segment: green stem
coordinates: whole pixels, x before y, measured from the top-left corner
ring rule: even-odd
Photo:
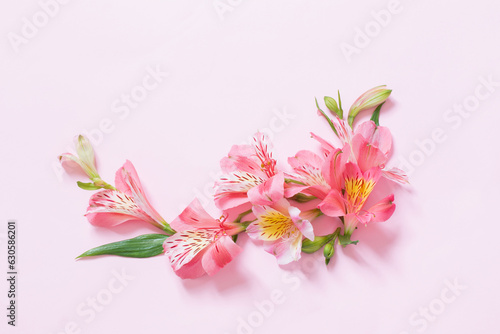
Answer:
[[[246,211],[239,214],[237,218],[236,218],[234,222],[236,223],[240,223],[242,218],[251,213],[252,213],[252,209],[250,209]]]
[[[315,98],[317,108],[320,112],[325,118],[336,135],[338,136],[338,134],[334,126],[332,121],[331,120],[319,107],[318,102],[317,104],[317,99]]]

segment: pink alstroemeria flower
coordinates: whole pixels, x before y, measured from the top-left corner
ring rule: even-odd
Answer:
[[[232,241],[231,236],[240,233],[245,229],[243,225],[234,223],[227,222],[225,218],[221,220],[212,218],[203,208],[197,198],[189,204],[189,205],[170,225],[178,232],[166,239],[163,246],[166,254],[169,259],[173,269],[178,276],[182,278],[198,278],[206,273],[210,276],[215,274],[241,252],[241,248]]]
[[[91,196],[86,215],[90,223],[97,226],[108,227],[114,226],[132,220],[141,220],[149,223],[172,234],[175,232],[170,229],[168,224],[152,206],[148,200],[143,190],[140,180],[134,167],[131,162],[127,160],[123,166],[116,173],[115,180],[116,190],[109,189],[100,191]]]
[[[320,199],[324,199],[332,188],[339,188],[340,183],[338,170],[342,169],[346,161],[348,156],[332,146],[328,146],[328,151],[324,151],[324,158],[310,151],[304,150],[298,152],[295,156],[288,159],[288,162],[293,169],[293,173],[289,174],[290,179],[294,180],[299,182],[290,182],[286,184],[285,193],[285,197],[289,198],[300,192],[307,195],[314,196]]]
[[[286,264],[300,259],[301,255],[302,239],[305,237],[310,240],[314,240],[314,230],[309,220],[318,216],[317,212],[303,213],[297,208],[290,205],[291,204],[284,198],[269,206],[253,205],[253,212],[258,219],[251,223],[247,228],[248,235],[253,239],[265,241],[266,247],[266,251],[276,256],[278,264]]]
[[[398,168],[387,168],[386,163],[388,162],[392,145],[392,137],[388,127],[378,126],[371,120],[362,123],[353,131],[345,120],[335,117],[333,123],[343,146],[343,152],[348,144],[350,156],[348,160],[357,163],[362,170],[365,171],[373,167],[377,167],[381,168],[383,176],[390,180],[403,184],[408,183],[408,178],[404,171]],[[318,136],[310,134],[320,142],[323,151],[327,152],[331,152],[336,149],[326,141]]]
[[[341,188],[333,188],[318,207],[324,214],[334,217],[340,217],[344,216],[344,235],[351,235],[359,222],[365,224],[373,222],[380,222],[385,221],[391,217],[395,209],[394,198],[393,194],[388,196],[370,208],[366,210],[364,208],[365,203],[373,190],[381,175],[381,170],[377,167],[373,167],[363,172],[356,163],[348,162],[342,172],[343,184]]]
[[[228,156],[221,160],[221,169],[226,174],[218,180],[215,185],[215,203],[218,208],[222,210],[227,210],[252,201],[262,189],[264,181],[274,177],[279,174],[276,168],[276,160],[272,158],[271,147],[266,136],[261,133],[257,133],[253,138],[254,141],[252,145],[234,145],[231,149]]]
[[[289,202],[283,198],[283,188],[275,187],[271,184],[282,182],[278,178],[265,181],[265,189],[255,200],[252,210],[257,219],[248,226],[246,230],[249,236],[253,239],[265,241],[266,247],[266,251],[276,256],[277,260],[279,264],[286,264],[299,259],[301,255],[302,239],[305,237],[314,241],[314,233],[312,225],[310,221],[319,215],[318,211],[314,209],[307,212],[301,212],[298,208],[291,206]],[[280,198],[277,200],[271,200],[271,198]]]

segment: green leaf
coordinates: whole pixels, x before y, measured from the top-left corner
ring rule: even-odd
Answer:
[[[380,104],[374,111],[371,117],[371,121],[372,121],[377,125],[375,126],[379,126],[379,117],[381,108],[385,102],[381,104]]]
[[[359,242],[358,240],[354,241],[353,242],[350,238],[352,237],[349,235],[339,235],[338,238],[340,244],[344,247],[350,244],[354,244],[355,245]]]
[[[236,243],[238,238],[238,234],[236,234],[232,236],[232,239],[234,243]]]
[[[329,109],[332,114],[341,118],[342,118],[342,113],[338,106],[336,101],[331,97],[327,96],[325,96],[324,99],[326,107]]]
[[[77,180],[77,184],[81,189],[88,190],[97,190],[102,188],[99,186],[94,185],[94,183],[85,183],[78,181]]]
[[[102,255],[115,255],[124,257],[141,258],[145,258],[155,256],[164,253],[163,244],[168,236],[163,234],[146,234],[133,238],[103,245],[89,250],[77,257],[78,258]]]

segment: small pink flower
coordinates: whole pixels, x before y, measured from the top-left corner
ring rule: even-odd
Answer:
[[[382,175],[388,179],[403,184],[408,183],[408,178],[402,170],[394,167],[390,168],[385,167],[391,153],[392,141],[391,133],[387,127],[380,126],[376,126],[373,121],[367,121],[362,123],[356,127],[355,131],[351,130],[346,121],[336,118],[333,122],[343,146],[343,151],[349,153],[349,161],[357,163],[362,170],[365,171],[373,167],[380,167],[382,170]],[[318,136],[312,134],[314,138],[320,142],[322,149],[327,155],[336,149],[331,144]]]
[[[365,203],[373,190],[380,177],[381,173],[380,168],[374,167],[364,172],[354,163],[350,162],[346,164],[344,172],[342,173],[344,184],[341,188],[332,189],[318,207],[325,214],[329,216],[336,217],[344,216],[345,227],[344,234],[351,235],[359,222],[366,224],[372,222],[381,222],[390,218],[395,210],[394,197],[392,194],[382,200],[370,208],[366,210],[364,208]]]
[[[221,210],[225,210],[236,207],[251,201],[251,191],[262,192],[260,188],[264,182],[278,174],[276,167],[276,160],[271,157],[270,146],[265,135],[261,133],[257,133],[253,138],[255,142],[251,145],[236,145],[231,148],[229,155],[221,160],[221,167],[225,175],[216,182],[215,201],[216,206]]]
[[[115,180],[116,190],[102,190],[91,196],[86,215],[90,223],[97,226],[110,227],[132,220],[139,220],[147,222],[157,227],[173,234],[167,223],[153,207],[148,200],[143,190],[140,180],[134,167],[131,162],[127,160],[123,166],[116,173]]]
[[[231,236],[242,232],[245,228],[241,225],[213,218],[204,210],[199,201],[195,199],[189,205],[170,225],[178,232],[166,239],[163,246],[166,254],[169,259],[173,269],[178,276],[182,278],[196,278],[206,274],[211,276],[215,274],[241,252],[241,248],[233,242]]]
[[[253,212],[258,219],[251,223],[247,228],[247,232],[250,238],[264,241],[266,245],[266,251],[276,256],[277,260],[279,264],[286,264],[300,259],[301,255],[302,239],[305,237],[314,241],[314,233],[312,225],[309,220],[317,217],[317,212],[301,213],[299,209],[290,205],[286,199],[282,199],[269,206],[265,206],[257,205],[253,206]]]

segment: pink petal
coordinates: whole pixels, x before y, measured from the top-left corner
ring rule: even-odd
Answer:
[[[318,136],[311,132],[311,137],[318,141],[321,145],[321,148],[324,155],[326,156],[328,155],[336,149],[334,146],[322,138]]]
[[[86,215],[90,223],[94,225],[108,227],[117,225],[129,220],[142,220],[156,225],[156,222],[139,207],[133,198],[119,191],[111,190],[101,190],[91,196]]]
[[[216,195],[214,200],[216,207],[222,210],[228,210],[247,203],[249,202],[246,192],[228,192],[224,193],[220,193]]]
[[[201,228],[220,228],[220,223],[209,215],[202,206],[197,198],[191,202],[177,218],[172,221],[170,225],[173,229],[177,231],[181,231],[190,230],[194,228],[198,229]]]
[[[242,250],[239,246],[234,243],[230,236],[224,235],[218,239],[215,243],[211,245],[203,255],[202,258],[202,265],[207,274],[211,276],[215,274],[228,263],[239,254]]]
[[[326,181],[330,186],[332,188],[339,190],[343,187],[343,173],[350,154],[349,152],[350,146],[346,144],[342,150],[336,149],[329,154],[324,163],[322,167],[321,172],[324,177]]]
[[[301,150],[293,157],[288,158],[288,162],[292,168],[296,169],[299,168],[299,169],[305,166],[309,166],[313,168],[320,169],[323,163],[324,159],[312,152],[308,150]]]
[[[372,217],[370,222],[382,222],[387,220],[391,217],[395,210],[395,204],[393,203],[395,195],[391,194],[373,206],[368,210]]]
[[[365,171],[373,167],[378,167],[383,168],[388,159],[387,155],[386,155],[381,151],[377,148],[373,146],[364,138],[360,135],[355,135],[353,141],[352,148],[356,155],[357,162],[362,171]]]
[[[193,261],[198,254],[205,251],[209,245],[211,245],[218,231],[218,230],[205,230],[193,230],[178,232],[172,236],[166,239],[163,245],[166,254],[169,258],[173,269],[177,271],[185,265]]]
[[[276,256],[278,264],[283,265],[299,260],[301,256],[302,237],[300,233],[297,233],[295,236],[289,239],[283,239],[277,242],[271,243],[267,248],[266,246],[266,251]]]
[[[82,172],[84,172],[79,159],[74,155],[70,153],[64,153],[59,156],[59,159],[63,167],[72,169],[77,168],[81,169]]]
[[[232,158],[223,158],[221,161],[221,167],[223,171],[229,171],[239,173],[247,173],[252,174],[260,178],[267,178],[266,174],[262,170],[260,162],[258,159],[252,159],[251,156],[239,156]]]
[[[253,188],[248,191],[248,197],[251,203],[255,205],[270,205],[284,197],[284,175],[280,172],[263,183]]]
[[[394,168],[392,168],[388,170],[382,170],[382,175],[388,179],[397,182],[401,184],[409,184],[408,177],[404,171],[398,168],[392,167]]]
[[[249,145],[233,145],[227,157],[223,158],[220,163],[221,168],[223,172],[228,173],[238,170],[238,168],[235,163],[236,159],[243,157],[249,157],[255,153],[253,147]]]
[[[206,274],[206,273],[202,265],[202,257],[204,252],[200,252],[188,263],[187,263],[180,268],[174,271],[176,275],[183,279],[193,279],[198,278]]]
[[[115,179],[115,185],[117,189],[132,197],[139,207],[150,216],[153,220],[157,222],[161,225],[165,221],[160,215],[152,206],[146,196],[143,190],[140,180],[134,167],[132,163],[127,160],[123,166],[116,172]]]
[[[309,220],[303,219],[300,217],[300,213],[301,213],[299,209],[295,207],[289,207],[289,213],[292,220],[303,236],[312,241],[314,240],[314,232],[313,227]]]
[[[324,200],[317,207],[326,215],[333,217],[337,217],[345,215],[346,211],[345,204],[345,199],[338,190],[332,189],[328,194]]]
[[[359,125],[356,129],[355,134],[360,134],[373,146],[377,147],[382,153],[387,155],[390,152],[392,144],[392,137],[390,132],[387,127],[379,126],[377,127],[373,121],[366,121]]]
[[[92,212],[85,214],[85,215],[88,220],[92,225],[102,227],[112,227],[124,223],[128,221],[139,220],[137,217],[124,214],[116,213]]]

